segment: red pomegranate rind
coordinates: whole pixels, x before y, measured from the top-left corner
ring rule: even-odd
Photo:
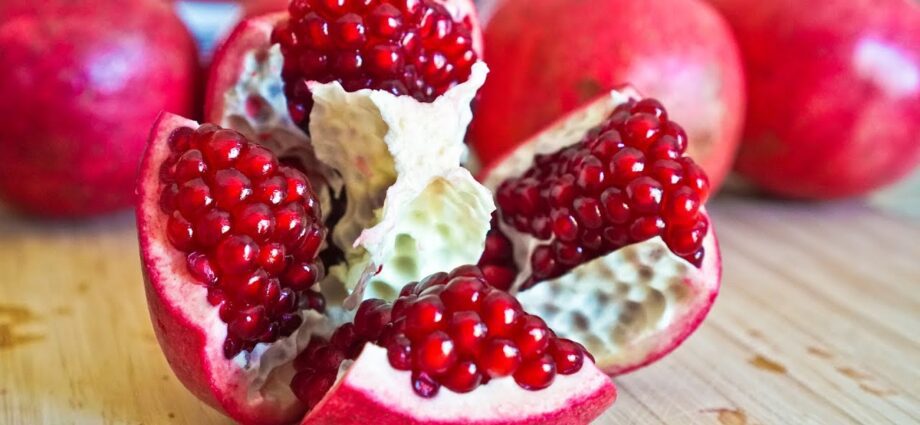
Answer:
[[[181,382],[200,399],[237,420],[245,423],[260,424],[283,424],[298,420],[305,409],[290,392],[270,392],[253,396],[247,386],[248,380],[241,366],[224,358],[223,350],[226,328],[217,315],[217,310],[207,303],[205,287],[196,284],[186,268],[184,257],[176,254],[164,236],[166,219],[160,211],[159,202],[161,191],[159,180],[160,165],[169,155],[168,139],[173,130],[180,127],[198,128],[198,123],[170,114],[162,114],[154,125],[148,146],[142,161],[138,179],[136,218],[148,306],[157,339],[171,367]]]
[[[382,425],[415,424],[449,425],[456,424],[487,425],[525,425],[529,424],[566,425],[588,424],[599,416],[615,401],[617,393],[612,381],[591,364],[587,364],[580,372],[562,378],[546,391],[551,393],[542,395],[517,388],[513,382],[505,380],[506,386],[488,388],[493,382],[471,393],[463,394],[443,393],[434,398],[421,401],[409,386],[380,385],[380,382],[394,382],[407,381],[409,372],[381,371],[380,364],[387,361],[385,351],[380,347],[369,345],[319,405],[307,415],[301,424],[378,424]]]
[[[278,23],[286,19],[286,13],[275,13],[245,20],[239,23],[215,53],[210,69],[205,94],[205,117],[208,122],[222,124],[223,116],[225,109],[225,99],[224,94],[246,76],[241,74],[248,55],[262,53],[267,54],[267,50],[270,46],[270,36],[273,29]]]

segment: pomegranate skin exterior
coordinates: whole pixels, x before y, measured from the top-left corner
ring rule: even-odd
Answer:
[[[0,198],[14,208],[28,214],[58,218],[90,216],[129,206],[133,200],[133,184],[150,125],[162,110],[188,114],[192,112],[197,63],[195,47],[189,34],[166,2],[144,0],[128,2],[98,0],[75,2],[10,0],[0,4],[0,89],[6,101],[0,103]]]
[[[911,0],[841,0],[817,2],[775,1],[709,0],[724,14],[734,30],[742,50],[748,75],[750,104],[743,141],[736,166],[738,172],[756,185],[775,195],[805,199],[826,199],[856,196],[893,182],[913,169],[920,161],[920,4]]]
[[[634,86],[642,95],[659,99],[685,127],[691,141],[689,155],[706,170],[714,189],[718,187],[730,169],[740,135],[744,110],[744,79],[740,55],[726,23],[709,5],[696,0],[661,0],[650,2],[619,0],[576,1],[566,0],[504,0],[498,4],[484,31],[486,51],[484,57],[492,72],[484,87],[470,131],[470,140],[482,164],[486,167],[565,114],[578,108],[603,93],[626,84]]]

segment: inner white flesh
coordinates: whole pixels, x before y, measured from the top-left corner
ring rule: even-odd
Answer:
[[[403,285],[432,273],[476,262],[481,254],[494,205],[490,192],[477,182],[459,163],[467,150],[462,140],[472,115],[470,104],[488,71],[484,63],[475,64],[470,78],[430,103],[421,103],[412,98],[369,89],[348,93],[338,83],[310,84],[315,104],[311,113],[310,137],[299,129],[289,116],[281,76],[283,57],[278,46],[248,53],[240,81],[225,94],[225,109],[222,124],[244,131],[281,155],[301,158],[307,169],[322,177],[313,181],[327,215],[334,198],[347,198],[346,213],[332,231],[332,242],[345,253],[346,262],[329,266],[323,287],[334,307],[339,302],[334,295],[354,292],[351,305],[364,298],[393,299]],[[252,105],[261,105],[254,114]]]
[[[670,251],[660,237],[628,246],[583,264],[557,279],[542,282],[525,291],[518,290],[531,273],[531,255],[537,246],[551,242],[518,231],[512,226],[500,222],[503,232],[513,241],[515,262],[521,271],[512,289],[526,310],[542,317],[559,335],[582,343],[595,355],[602,369],[610,365],[627,365],[642,359],[656,347],[652,345],[652,336],[667,330],[676,321],[681,320],[696,295],[689,283],[703,281],[700,270]],[[534,155],[552,153],[577,142],[590,130],[605,120],[618,105],[639,97],[632,89],[612,92],[577,111],[524,144],[488,174],[484,184],[493,190],[509,177],[522,175],[531,165]]]
[[[420,422],[438,422],[459,423],[459,418],[471,422],[489,420],[498,423],[501,418],[508,418],[523,424],[529,419],[538,424],[542,415],[577,408],[591,397],[601,392],[613,392],[612,384],[608,377],[596,368],[590,361],[586,361],[582,369],[572,375],[557,375],[549,388],[537,392],[526,390],[517,385],[511,377],[495,379],[469,393],[455,393],[443,387],[435,397],[428,399],[420,399],[412,389],[410,372],[395,370],[389,367],[386,350],[378,346],[370,344],[365,346],[361,354],[331,391],[330,396],[341,386],[349,386],[395,411],[400,412]],[[321,404],[316,409],[323,409]]]

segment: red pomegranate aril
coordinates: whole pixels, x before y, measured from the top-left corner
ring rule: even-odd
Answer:
[[[538,390],[546,388],[550,386],[554,380],[556,373],[556,365],[552,358],[548,355],[543,355],[532,359],[524,361],[514,373],[515,382],[523,388],[530,390]]]
[[[557,241],[553,244],[553,248],[556,259],[563,265],[568,266],[574,266],[579,264],[583,261],[585,254],[584,248],[576,244],[569,244]]]
[[[385,325],[390,322],[391,316],[391,310],[388,304],[381,300],[369,300],[369,302],[362,303],[356,313],[354,321],[356,332],[363,338],[370,340],[374,340],[378,338]]]
[[[699,210],[701,206],[701,201],[697,193],[688,187],[682,187],[673,193],[669,198],[665,205],[665,214],[670,218],[669,223],[676,225],[689,225],[695,223],[699,218]]]
[[[231,228],[231,219],[229,214],[220,210],[212,209],[199,217],[195,222],[195,237],[196,241],[201,247],[208,248],[216,246],[224,236],[230,232]]]
[[[218,277],[211,262],[205,254],[201,253],[192,253],[187,256],[187,268],[190,274],[199,282],[208,285],[212,285],[218,282]]]
[[[255,259],[258,257],[259,251],[258,245],[248,236],[241,236],[235,235],[227,238],[220,242],[216,248],[215,252],[215,256],[219,270],[224,274],[237,275],[249,272],[254,268]]]
[[[291,203],[277,210],[275,214],[275,233],[273,237],[285,244],[286,248],[295,248],[302,240],[306,233],[306,212],[301,204]]]
[[[325,230],[315,223],[307,230],[299,246],[293,251],[293,255],[298,259],[302,261],[308,261],[316,259],[320,251],[320,247],[325,240]]]
[[[484,348],[480,357],[479,365],[484,372],[493,378],[497,378],[511,375],[521,365],[521,356],[519,350],[510,340],[502,339],[496,339],[489,342]]]
[[[193,228],[191,224],[177,212],[174,212],[169,218],[167,222],[167,238],[170,243],[177,248],[184,251],[190,251],[194,246],[194,242],[195,236]]]
[[[301,372],[295,375],[292,381],[291,386],[296,396],[310,408],[314,407],[330,389],[335,381],[336,373],[328,372],[324,372],[317,374]]]
[[[432,377],[426,373],[422,372],[412,372],[412,386],[416,394],[424,398],[431,398],[438,394],[441,385]]]
[[[320,279],[318,267],[313,262],[298,262],[289,266],[281,278],[284,284],[296,291],[302,291],[310,288]]]
[[[187,219],[196,217],[202,212],[213,204],[214,200],[212,197],[211,190],[206,183],[202,179],[198,178],[187,182],[180,187],[175,199],[175,204],[178,211]]]
[[[635,179],[641,176],[645,169],[645,157],[641,151],[632,147],[627,147],[614,155],[611,160],[609,167],[612,177],[614,183],[622,186]]]
[[[570,340],[564,339],[556,339],[549,344],[548,354],[553,357],[556,367],[557,374],[568,375],[575,373],[580,370],[584,362],[584,352],[579,345]]]
[[[450,323],[448,331],[453,340],[458,352],[465,356],[470,356],[475,357],[480,353],[483,344],[486,340],[488,335],[488,328],[476,311],[460,311],[453,314]]]
[[[506,291],[510,290],[517,276],[518,272],[517,268],[513,265],[496,265],[479,263],[482,267],[484,277],[489,284],[490,285],[498,289]]]
[[[661,235],[665,228],[665,223],[660,217],[652,216],[646,216],[635,219],[629,229],[629,235],[634,240],[646,240]]]
[[[492,291],[483,299],[481,310],[481,316],[488,329],[489,337],[493,338],[498,337],[511,337],[514,333],[521,315],[521,308],[520,304],[514,297],[507,293],[502,291]]]
[[[258,242],[264,242],[271,236],[274,230],[274,218],[271,210],[266,204],[242,204],[233,211],[233,226],[237,233],[247,235],[251,237]]]
[[[640,214],[653,214],[658,212],[661,206],[663,191],[661,184],[650,177],[645,176],[632,181],[626,188],[626,193],[630,203],[631,209]]]
[[[403,18],[400,10],[388,3],[383,3],[376,7],[366,20],[369,29],[372,35],[387,39],[393,39],[400,34],[400,31],[403,24]]]
[[[670,159],[666,159],[655,161],[650,168],[649,175],[655,180],[661,183],[666,188],[672,188],[676,186],[681,182],[683,175],[683,167],[677,162]]]
[[[303,200],[305,195],[310,191],[310,187],[306,177],[303,173],[292,168],[288,168],[282,171],[282,175],[286,178],[286,184],[287,188],[286,199],[287,202],[293,202]]]
[[[457,357],[455,346],[449,335],[441,331],[436,331],[428,335],[414,346],[415,362],[415,366],[422,371],[434,376],[440,375],[447,371],[456,363]]]
[[[273,275],[277,275],[284,271],[287,265],[285,249],[283,245],[279,243],[269,243],[260,247],[259,251],[258,264],[267,272]]]
[[[535,277],[543,279],[554,277],[558,270],[558,265],[554,254],[552,248],[544,245],[536,248],[531,259],[532,270]]]
[[[234,296],[236,301],[242,304],[253,304],[258,303],[262,300],[266,285],[269,283],[269,277],[264,271],[260,270],[250,275],[236,276],[226,278],[222,286]]]
[[[441,298],[447,308],[453,310],[478,310],[481,303],[485,286],[480,278],[472,277],[459,277],[451,280],[444,288]]]
[[[563,213],[553,221],[553,232],[558,239],[569,242],[577,240],[579,233],[579,223],[575,217],[570,214]]]
[[[172,176],[177,183],[184,183],[190,180],[204,176],[208,169],[201,152],[197,150],[189,150],[180,156],[174,167],[174,172]]]
[[[513,340],[515,344],[519,349],[524,360],[532,359],[541,355],[545,352],[551,339],[550,331],[546,324],[541,318],[531,315],[523,317],[518,331]]]
[[[639,101],[632,107],[631,112],[634,114],[638,114],[642,113],[650,115],[656,118],[660,122],[668,120],[668,115],[663,105],[658,100],[651,98],[646,98]]]
[[[253,191],[253,197],[254,201],[263,203],[272,206],[281,205],[285,200],[287,193],[287,179],[282,176],[274,176],[261,181],[256,184]]]
[[[574,210],[577,216],[579,222],[589,229],[597,229],[603,225],[603,219],[600,204],[595,198],[577,198],[574,203]]]
[[[218,130],[212,134],[209,138],[199,145],[199,148],[202,152],[209,166],[215,169],[221,169],[230,167],[233,163],[241,154],[244,146],[242,136],[237,132],[230,130]]]
[[[407,337],[400,335],[395,338],[386,348],[387,350],[389,363],[398,370],[412,370],[412,347],[411,342]]]
[[[417,341],[432,332],[445,329],[447,327],[446,308],[441,300],[437,296],[429,295],[417,299],[412,306],[409,307],[406,313],[406,333],[412,341]]]
[[[243,311],[232,321],[228,325],[228,329],[231,334],[239,338],[246,340],[250,340],[258,338],[268,325],[265,319],[265,312],[263,306],[256,306]]]
[[[688,229],[682,228],[675,228],[668,231],[666,238],[666,242],[669,248],[681,257],[691,256],[702,247],[703,239],[705,235],[705,230],[700,228],[692,228]]]
[[[482,381],[482,376],[479,371],[478,367],[473,361],[460,361],[440,378],[442,385],[454,392],[459,393],[467,393],[472,391],[478,387]]]
[[[644,113],[639,113],[630,117],[624,124],[624,137],[628,145],[635,147],[641,150],[645,150],[656,140],[660,132],[659,123],[658,119],[652,115]]]
[[[250,146],[240,157],[237,163],[237,167],[243,174],[251,179],[259,179],[270,175],[274,173],[279,165],[278,161],[270,151],[260,146]]]
[[[238,204],[244,201],[252,194],[250,179],[237,170],[233,169],[226,169],[215,172],[212,192],[218,206],[228,211]]]

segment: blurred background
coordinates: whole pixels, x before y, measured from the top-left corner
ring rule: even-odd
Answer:
[[[654,367],[617,379],[621,399],[600,423],[645,424],[920,424],[920,124],[920,3],[913,0],[494,0],[478,0],[490,77],[477,102],[468,140],[477,163],[486,166],[555,119],[611,89],[627,84],[661,101],[689,133],[690,154],[708,173],[716,195],[708,207],[723,246],[724,288],[707,324],[673,355]],[[161,109],[200,119],[209,63],[221,41],[242,18],[285,10],[286,0],[81,2],[2,0],[0,8],[0,260],[0,423],[226,423],[226,419],[195,400],[172,376],[156,344],[146,312],[132,209],[136,169],[151,125]]]

